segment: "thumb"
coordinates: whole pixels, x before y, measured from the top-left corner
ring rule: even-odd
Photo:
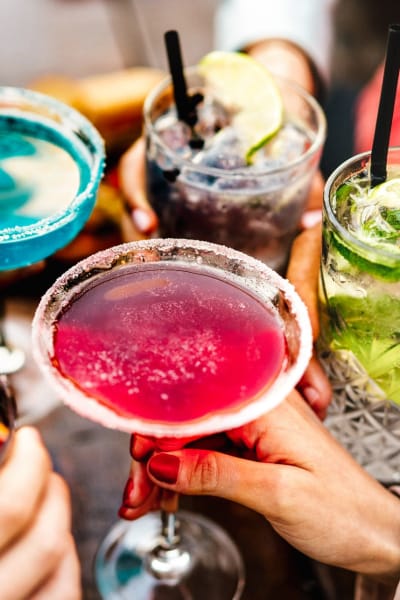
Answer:
[[[164,488],[188,495],[211,495],[239,503],[266,516],[274,512],[274,500],[269,497],[270,489],[276,488],[278,472],[282,469],[281,465],[262,463],[207,450],[185,449],[177,452],[162,453],[154,454],[148,462],[148,474],[153,481]]]
[[[307,307],[312,327],[314,339],[317,339],[319,334],[319,317],[317,292],[318,286],[318,278],[320,262],[322,237],[321,230],[321,224],[319,223],[311,228],[305,230],[296,237],[292,246],[288,268],[286,275],[288,279],[294,286]]]
[[[156,214],[149,204],[146,197],[145,170],[145,145],[144,138],[139,138],[125,153],[120,159],[118,167],[118,175],[120,187],[131,210],[131,215],[135,225],[140,233],[148,235],[155,231],[158,223]]]
[[[317,415],[322,421],[326,416],[327,410],[332,398],[332,388],[329,379],[317,358],[313,356],[310,361],[308,366],[299,383],[297,388]]]

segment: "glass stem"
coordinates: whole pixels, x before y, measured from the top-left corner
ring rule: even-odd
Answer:
[[[149,573],[158,579],[175,583],[187,575],[191,568],[192,562],[191,556],[187,550],[181,546],[181,539],[179,533],[179,526],[176,516],[179,494],[172,492],[163,489],[161,499],[161,516],[162,524],[161,537],[158,543],[146,557],[146,566]]]
[[[162,491],[160,506],[161,505],[162,535],[162,546],[166,549],[171,549],[176,547],[179,543],[179,536],[176,518],[176,513],[178,509],[179,496],[177,493],[166,490]]]

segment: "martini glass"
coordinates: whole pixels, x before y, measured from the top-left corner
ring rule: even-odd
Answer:
[[[93,208],[104,164],[104,151],[102,139],[90,122],[75,110],[45,95],[22,88],[0,87],[0,271],[22,267],[42,260],[70,242],[83,227]]]
[[[263,263],[240,252],[207,242],[171,239],[154,239],[124,244],[96,254],[77,264],[58,279],[41,300],[33,321],[34,354],[40,367],[66,403],[81,415],[109,427],[156,437],[159,448],[183,446],[187,440],[237,427],[251,421],[282,401],[299,380],[310,358],[312,342],[307,312],[291,285]],[[170,498],[159,515],[152,513],[134,522],[119,521],[99,547],[95,565],[98,588],[103,598],[222,600],[240,597],[244,582],[243,566],[237,549],[225,532],[206,518],[177,510]]]
[[[15,269],[41,261],[69,243],[83,227],[93,208],[104,165],[104,151],[102,139],[90,122],[75,110],[45,95],[21,88],[0,87],[0,272]],[[21,348],[10,346],[3,332],[3,324],[0,322],[0,374],[13,375],[30,359]],[[24,404],[21,398],[19,409],[20,417],[31,422],[33,416],[30,410],[24,415]],[[0,298],[0,321],[6,312],[4,298]]]

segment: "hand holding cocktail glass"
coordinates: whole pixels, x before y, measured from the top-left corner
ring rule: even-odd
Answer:
[[[176,462],[164,459],[165,451],[155,464],[150,457],[155,447],[154,440],[138,435],[133,436],[131,450],[134,461],[125,493],[121,513],[126,519],[135,519],[159,507],[159,486],[175,492],[192,495],[214,495],[241,503],[263,514],[283,537],[301,551],[320,561],[371,576],[377,583],[383,580],[393,592],[400,577],[400,552],[398,532],[400,525],[400,501],[368,475],[315,418],[302,399],[294,392],[287,400],[272,411],[251,423],[226,434],[216,450],[215,440],[198,450],[194,442],[190,448],[169,453],[176,458]],[[309,311],[318,319],[316,312],[321,239],[321,227],[317,226],[304,232],[296,239],[288,272],[291,279],[307,304]]]
[[[263,515],[280,535],[297,549],[318,561],[368,575],[395,588],[400,578],[400,545],[398,534],[400,523],[400,501],[370,477],[338,443],[317,418],[297,392],[293,392],[282,404],[249,424],[225,433],[225,444],[210,444],[196,449],[196,442],[189,448],[155,455],[148,460],[152,448],[148,440],[135,435],[132,450],[135,460],[132,469],[130,491],[124,496],[124,518],[135,519],[158,507],[157,488],[161,486],[168,491],[191,495],[211,495],[239,503]]]
[[[321,107],[306,91],[288,81],[280,81],[249,56],[241,53],[211,53],[202,59],[197,66],[183,72],[179,46],[173,32],[167,32],[166,37],[171,75],[148,95],[144,107],[144,133],[146,140],[146,199],[137,186],[138,170],[128,173],[130,158],[125,157],[121,164],[121,184],[128,198],[136,195],[134,216],[142,231],[149,232],[157,228],[157,236],[206,240],[228,246],[255,256],[279,272],[284,272],[290,246],[297,232],[312,180],[317,168],[325,134],[325,119]],[[154,213],[145,209],[148,200]]]
[[[67,488],[62,479],[52,471],[50,458],[36,430],[24,427],[14,433],[15,407],[13,396],[6,377],[0,375],[0,478],[1,500],[0,529],[0,587],[3,598],[20,600],[38,595],[50,598],[67,598],[77,600],[81,597],[80,584],[80,571],[75,547],[71,533],[70,503]]]
[[[61,277],[42,299],[34,320],[34,338],[37,359],[65,402],[78,412],[107,426],[157,437],[158,448],[181,446],[187,440],[242,425],[279,403],[298,381],[308,363],[311,352],[311,332],[305,309],[290,284],[260,262],[227,248],[199,241],[158,239],[123,245],[95,255],[77,265]],[[157,518],[150,515],[134,523],[120,522],[109,534],[100,549],[96,563],[96,572],[100,591],[106,599],[111,590],[122,594],[136,591],[137,597],[149,598],[153,590],[189,588],[200,598],[206,584],[208,598],[239,598],[243,576],[237,552],[224,532],[204,518],[178,513],[178,530],[174,528],[174,506],[164,513],[162,535],[159,531]],[[198,576],[203,580],[199,591]]]
[[[354,461],[314,420],[312,429],[291,444],[288,438],[298,429],[292,414],[284,413],[289,402],[278,407],[268,415],[236,431],[231,437],[241,445],[259,448],[258,461],[263,460],[262,449],[266,450],[267,465],[258,466],[224,455],[192,449],[152,457],[145,469],[143,461],[152,449],[150,442],[136,435],[132,445],[133,456],[137,460],[132,473],[132,479],[124,497],[124,513],[127,518],[135,518],[151,508],[155,501],[151,484],[161,485],[169,490],[192,494],[212,494],[244,503],[266,515],[286,539],[315,558],[385,580],[393,585],[398,581],[400,573],[400,560],[398,534],[400,512],[398,501],[360,468]],[[312,314],[317,322],[317,269],[309,269],[310,251],[319,264],[320,228],[302,233],[296,242],[289,268],[289,276],[310,297]],[[254,477],[253,486],[234,485],[239,481],[248,480],[252,473]],[[326,539],[326,520],[334,527]],[[281,430],[282,423],[292,423],[289,436],[285,427]],[[255,498],[253,490],[259,489],[261,481],[261,494]],[[304,267],[311,278],[302,278]],[[316,485],[314,492],[310,486],[314,476]],[[312,475],[301,480],[309,468]],[[312,523],[307,523],[306,516],[313,515]],[[321,508],[328,510],[325,517],[319,512]],[[324,489],[328,494],[324,500],[320,494]],[[295,498],[294,505],[287,502],[287,498]],[[318,543],[310,535],[310,531],[315,532]],[[303,435],[306,430],[304,422],[300,428]],[[290,404],[296,406],[297,400],[292,397]],[[318,527],[323,522],[323,537]],[[302,502],[302,489],[307,490]],[[296,487],[294,492],[291,487],[294,480]],[[328,190],[325,202],[329,202]],[[328,544],[320,544],[325,538]],[[273,427],[275,416],[277,427]],[[269,464],[277,460],[280,464]]]
[[[269,159],[263,159],[263,148],[257,153],[256,161],[262,161],[258,169],[231,170],[234,165],[227,160],[221,162],[220,168],[209,173],[200,152],[194,155],[192,166],[186,161],[190,182],[185,189],[185,176],[180,177],[176,185],[171,185],[171,198],[167,201],[161,184],[154,193],[155,171],[147,173],[147,192],[153,208],[146,197],[146,180],[144,172],[145,152],[141,141],[125,154],[120,165],[120,184],[133,211],[133,217],[138,230],[145,235],[154,233],[161,214],[160,234],[175,237],[193,237],[222,243],[265,259],[269,266],[282,268],[292,235],[298,225],[299,215],[304,207],[303,194],[285,194],[281,188],[282,178],[289,185],[289,180],[305,194],[312,177],[303,177],[303,167],[307,166],[309,176],[313,173],[324,136],[324,121],[322,113],[311,98],[291,87],[290,81],[296,81],[305,90],[313,88],[308,60],[299,49],[283,42],[272,40],[265,44],[257,44],[248,49],[248,56],[253,55],[274,72],[284,76],[288,83],[284,83],[283,102],[285,111],[282,131],[292,126],[300,128],[298,133],[306,131],[311,146],[306,153],[286,155],[283,149],[279,150],[282,132],[273,137]],[[158,91],[146,103],[145,111],[147,140],[152,147],[159,148],[159,154],[168,153],[176,168],[180,168],[182,156],[180,151],[167,150],[162,141],[163,133],[158,132],[154,120],[157,115]],[[243,82],[239,73],[236,85],[247,94],[248,111],[252,110],[253,96],[264,96],[268,81],[264,84],[263,69],[257,74],[256,68],[251,90],[247,88],[247,79]],[[171,74],[175,81],[182,68],[182,61],[175,43],[169,52]],[[215,142],[207,138],[205,144],[211,148],[215,145],[214,167],[220,151],[222,159],[227,150],[217,144],[218,134]],[[258,135],[263,136],[265,113],[258,117]],[[212,107],[213,91],[206,86],[207,104]],[[270,186],[275,192],[267,201],[262,192]],[[190,84],[195,80],[193,67],[186,83],[191,94]],[[229,159],[239,166],[241,157],[237,153]],[[147,156],[148,165],[152,164],[153,150],[149,149]],[[225,99],[228,105],[237,101],[227,93]],[[274,229],[275,219],[279,226],[281,240]],[[174,41],[173,32],[168,32],[165,39]],[[285,210],[291,211],[291,221],[284,217]],[[274,109],[264,102],[264,113]],[[261,170],[270,171],[270,175],[260,176]],[[205,201],[208,192],[210,207]],[[202,88],[201,78],[196,80]],[[211,179],[217,184],[212,188]],[[224,189],[227,197],[221,197]],[[158,215],[153,211],[156,205]]]

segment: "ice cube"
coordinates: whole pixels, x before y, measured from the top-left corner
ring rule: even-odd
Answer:
[[[198,153],[194,160],[198,164],[204,166],[218,169],[229,170],[240,169],[246,167],[245,155],[242,147],[236,133],[232,127],[227,127],[212,138],[214,139],[208,141],[207,145],[203,151]]]
[[[192,134],[191,129],[186,123],[177,120],[176,115],[169,113],[157,119],[156,129],[159,136],[167,147],[173,151],[180,154],[190,154],[191,152],[189,144]]]
[[[291,162],[302,155],[306,150],[309,141],[304,131],[301,130],[291,123],[286,123],[255,157],[258,165],[267,163],[271,167],[283,165]]]
[[[204,139],[212,137],[221,130],[229,126],[230,120],[231,119],[230,115],[224,107],[219,103],[211,98],[207,98],[197,106],[197,121],[195,128],[197,135]]]

